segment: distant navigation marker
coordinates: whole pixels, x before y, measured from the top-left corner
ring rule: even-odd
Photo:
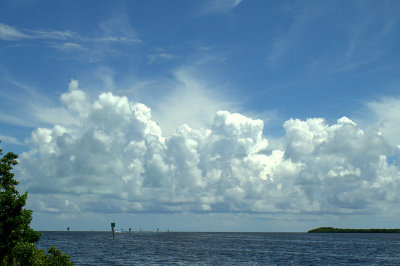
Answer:
[[[115,239],[115,231],[114,230],[115,226],[115,222],[111,222],[112,233],[113,235],[113,239]]]

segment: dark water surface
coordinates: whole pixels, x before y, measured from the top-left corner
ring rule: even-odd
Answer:
[[[358,233],[346,234],[337,234],[321,233],[317,234],[297,233],[194,233],[187,232],[127,233],[117,234],[113,240],[111,232],[44,232],[43,236],[38,243],[38,248],[47,249],[53,245],[71,256],[72,261],[78,265],[133,265],[148,264],[165,265],[169,264],[188,265],[210,265],[267,265],[324,265],[329,264],[376,265],[400,265],[400,234],[362,234]]]

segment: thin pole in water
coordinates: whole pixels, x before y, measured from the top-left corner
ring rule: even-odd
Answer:
[[[115,222],[111,222],[111,226],[112,230],[113,239],[115,239],[115,231],[114,230],[115,226]]]

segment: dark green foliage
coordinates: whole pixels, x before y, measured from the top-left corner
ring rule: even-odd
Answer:
[[[19,241],[14,247],[11,253],[10,252],[10,256],[6,256],[6,259],[2,261],[5,264],[13,265],[17,264],[22,265],[39,265],[42,263],[45,256],[43,251],[36,248],[35,244],[33,243]]]
[[[68,255],[64,254],[62,254],[62,252],[54,247],[52,247],[48,250],[48,254],[46,257],[44,261],[46,265],[73,265]]]
[[[48,250],[48,254],[44,254],[44,251],[37,249],[34,243],[38,241],[40,237],[39,233],[30,228],[30,223],[32,219],[32,211],[22,208],[26,205],[27,193],[20,195],[16,188],[19,182],[14,179],[14,175],[11,171],[13,166],[17,164],[17,155],[10,152],[3,156],[2,150],[0,147],[0,265],[72,265],[68,255],[64,255],[58,250],[53,247]]]
[[[322,227],[314,229],[313,229],[307,232],[310,233],[400,233],[400,229],[347,229],[328,227]]]
[[[7,256],[3,261],[1,265],[7,266],[8,265],[70,265],[74,264],[70,261],[70,257],[54,247],[52,247],[48,250],[48,254],[45,254],[43,250],[38,249],[33,243],[22,242],[18,242],[16,246],[13,249],[11,257]]]

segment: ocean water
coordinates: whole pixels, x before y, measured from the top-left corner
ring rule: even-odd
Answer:
[[[42,232],[43,235],[38,243],[38,248],[45,249],[53,246],[70,255],[72,261],[77,265],[218,265],[324,265],[331,264],[372,265],[400,265],[400,234],[340,234],[274,233],[217,233],[195,232],[145,232],[119,233],[114,240],[111,232]]]

